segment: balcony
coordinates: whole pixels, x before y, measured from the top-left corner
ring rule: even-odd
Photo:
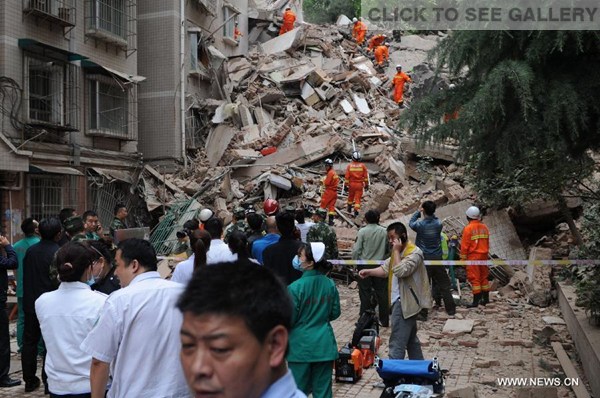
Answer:
[[[24,0],[24,5],[23,12],[27,15],[31,15],[38,19],[46,20],[54,24],[64,27],[75,27],[76,13],[75,0]]]

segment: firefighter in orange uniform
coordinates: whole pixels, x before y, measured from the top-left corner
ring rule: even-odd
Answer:
[[[385,34],[377,34],[372,37],[369,41],[368,49],[369,53],[384,43],[387,37]]]
[[[239,38],[243,36],[242,32],[240,31],[238,26],[238,22],[236,20],[235,24],[234,33],[234,40],[239,40]]]
[[[367,32],[367,28],[366,24],[362,21],[361,17],[355,25],[355,28],[357,32],[356,37],[356,41],[358,45],[362,45],[365,41]]]
[[[408,82],[412,82],[411,78],[406,74],[402,70],[402,66],[397,64],[396,69],[397,72],[393,79],[394,93],[394,100],[400,107],[404,107],[403,102],[404,84]]]
[[[361,153],[355,150],[352,154],[353,161],[346,167],[345,180],[348,186],[347,211],[351,212],[354,207],[354,215],[358,216],[361,206],[361,201],[364,189],[367,189],[369,184],[368,171],[365,165],[361,161]]]
[[[337,189],[339,181],[339,178],[333,168],[333,162],[330,158],[325,160],[326,175],[323,180],[323,193],[321,199],[320,208],[327,209],[329,216],[329,225],[333,225],[336,213],[335,210],[335,205],[337,198]]]
[[[359,28],[360,27],[358,19],[355,16],[352,20],[353,25],[352,28],[352,37],[355,41],[357,39]]]
[[[383,65],[389,58],[389,50],[388,43],[385,43],[380,45],[376,47],[374,53],[376,64],[379,66],[383,66]]]
[[[448,123],[450,120],[454,120],[458,119],[458,110],[453,111],[455,112],[449,113],[445,113],[443,117],[443,119],[444,123]],[[449,84],[448,89],[450,90],[454,90],[455,88],[455,84]]]
[[[467,221],[469,221],[468,225],[464,227],[462,234],[460,256],[460,260],[476,260],[480,261],[489,259],[489,231],[486,225],[481,222],[481,214],[479,208],[472,206],[466,210]],[[488,278],[490,268],[486,265],[467,265],[466,268],[468,280],[472,286],[473,298],[473,303],[466,306],[470,308],[476,307],[480,304],[485,306],[489,301],[489,292],[490,288]]]
[[[294,24],[296,20],[296,16],[294,12],[292,11],[290,7],[287,7],[283,15],[283,23],[280,29],[279,35],[285,34],[286,33],[294,29]]]

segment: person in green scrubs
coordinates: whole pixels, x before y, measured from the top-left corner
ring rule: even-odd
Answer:
[[[331,264],[324,259],[325,246],[321,241],[302,245],[297,255],[292,262],[294,267],[303,271],[302,277],[288,286],[288,290],[292,298],[294,308],[287,361],[297,385],[307,395],[312,392],[314,398],[332,398],[332,379],[333,363],[338,357],[338,349],[331,322],[340,316],[340,307],[339,294],[333,281],[325,275],[331,268]]]

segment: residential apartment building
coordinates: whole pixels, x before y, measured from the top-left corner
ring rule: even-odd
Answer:
[[[138,4],[139,49],[138,54],[140,74],[148,78],[139,90],[140,140],[140,150],[146,160],[155,164],[173,165],[182,163],[185,148],[194,148],[203,146],[202,132],[209,120],[203,120],[198,113],[198,101],[204,98],[225,99],[223,84],[224,62],[226,58],[247,54],[248,47],[248,0],[183,0],[173,1],[149,0]],[[236,35],[236,21],[238,30],[242,35]],[[182,102],[182,87],[185,94]]]
[[[138,150],[138,83],[145,79],[138,75],[138,33],[136,0],[3,0],[0,4],[0,202],[4,217],[3,232],[12,237],[18,235],[21,220],[28,216],[39,218],[55,215],[64,207],[73,207],[80,213],[90,208],[99,211],[104,222],[111,217],[112,207],[117,200],[127,201],[127,189],[118,185],[130,183],[132,174],[139,169],[142,160]]]

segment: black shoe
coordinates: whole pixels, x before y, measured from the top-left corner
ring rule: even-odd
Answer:
[[[351,213],[352,209],[352,205],[348,205],[347,208],[347,212],[350,213]]]
[[[479,305],[481,298],[482,294],[480,293],[478,293],[473,295],[473,301],[472,303],[467,305],[467,308],[475,308]]]
[[[456,314],[456,310],[449,310],[451,311],[446,311],[448,316],[454,316]]]
[[[40,379],[36,377],[36,379],[34,379],[34,381],[25,384],[25,392],[32,392],[39,388],[41,384],[41,383]]]
[[[482,298],[480,302],[480,304],[484,306],[489,303],[489,292],[482,292]]]
[[[4,378],[0,379],[0,388],[8,388],[20,385],[21,384],[21,380],[15,379],[10,378],[9,376],[5,376]]]

